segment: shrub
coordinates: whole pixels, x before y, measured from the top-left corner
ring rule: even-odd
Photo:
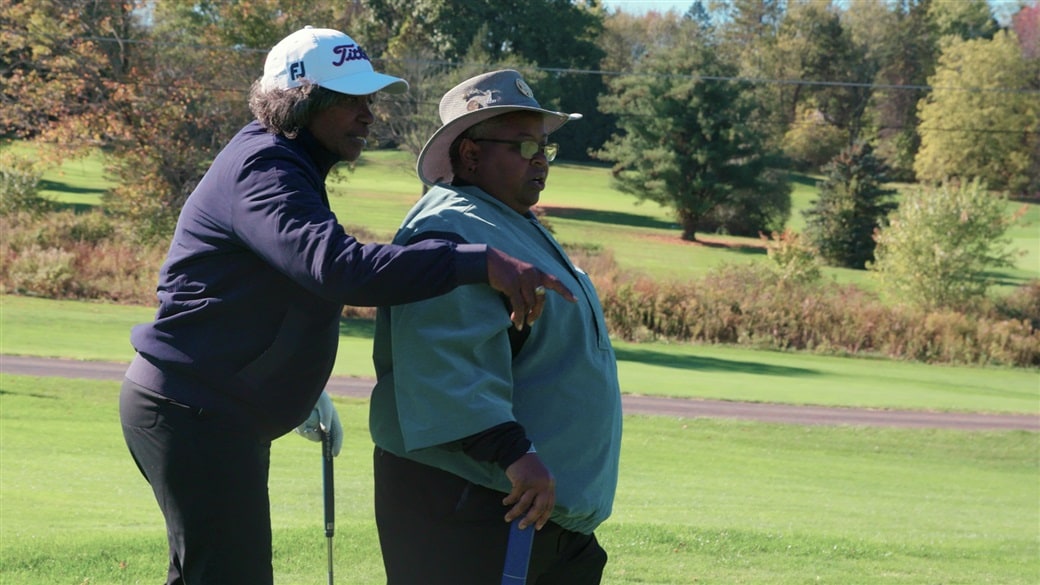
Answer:
[[[1017,288],[1009,295],[998,300],[996,304],[996,310],[999,315],[1008,319],[1028,322],[1033,329],[1040,329],[1040,279],[1036,279]]]
[[[6,215],[19,212],[27,212],[38,215],[51,209],[51,202],[38,194],[41,174],[30,161],[7,154],[5,154],[0,165],[0,215]]]
[[[938,188],[921,188],[907,194],[890,224],[877,233],[876,262],[867,265],[878,276],[886,290],[896,298],[929,309],[947,308],[966,309],[983,298],[991,282],[993,269],[1012,266],[1009,239],[1004,236],[1014,219],[1005,212],[1005,197],[988,193],[982,183],[977,180],[970,183],[958,184],[947,183]]]
[[[76,296],[77,291],[73,290],[74,275],[73,266],[74,254],[55,248],[43,248],[33,245],[18,255],[9,267],[9,285],[13,291],[22,294],[57,298]]]
[[[157,273],[165,252],[165,246],[140,246],[132,236],[126,235],[130,229],[99,212],[79,214],[66,211],[37,216],[24,212],[0,217],[0,230],[5,235],[0,241],[0,282],[6,290],[54,298],[87,298],[148,305],[154,304]]]
[[[927,362],[1034,367],[1040,364],[1040,331],[1027,320],[1007,318],[998,314],[969,315],[948,309],[931,310],[909,305],[887,305],[874,295],[850,285],[840,286],[830,282],[784,279],[781,274],[759,263],[740,266],[721,266],[696,283],[654,283],[646,279],[618,276],[613,287],[599,290],[605,314],[613,336],[632,341],[656,339],[744,345],[774,350],[803,350],[835,355],[876,355]]]
[[[784,154],[794,162],[798,168],[815,170],[837,155],[849,142],[848,131],[843,130],[828,122],[818,109],[803,106],[799,108],[798,123],[792,124],[783,138],[782,147]]]
[[[766,243],[767,253],[780,279],[785,281],[800,282],[810,282],[817,281],[821,276],[820,267],[812,248],[803,241],[799,234],[786,228],[783,232],[773,232],[769,238],[760,234],[760,238]]]

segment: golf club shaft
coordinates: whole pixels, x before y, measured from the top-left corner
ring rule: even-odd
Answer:
[[[332,442],[327,430],[323,426],[320,430],[322,448],[323,474],[324,517],[328,554],[328,585],[333,585],[333,554],[332,556],[334,529],[334,484],[333,465]]]

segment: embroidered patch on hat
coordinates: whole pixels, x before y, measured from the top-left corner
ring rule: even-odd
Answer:
[[[527,83],[521,78],[516,78],[516,85],[521,94],[529,98],[533,98],[533,92]]]
[[[466,111],[473,111],[493,105],[499,100],[495,97],[499,92],[496,90],[479,90],[475,89],[468,92],[463,96],[466,100]]]

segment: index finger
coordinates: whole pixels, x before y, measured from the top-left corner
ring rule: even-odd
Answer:
[[[562,297],[570,302],[575,302],[576,300],[574,296],[568,288],[557,278],[549,274],[539,271],[540,279],[541,284],[535,287],[534,292],[534,303],[530,305],[525,318],[527,323],[532,324],[540,317],[544,309],[546,298],[546,290],[551,289]]]
[[[571,302],[575,302],[576,298],[572,292],[557,278],[550,274],[542,272],[540,285],[546,289],[550,289],[554,291],[565,299]]]

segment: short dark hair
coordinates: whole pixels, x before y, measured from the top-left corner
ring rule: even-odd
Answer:
[[[300,130],[306,127],[316,115],[337,103],[344,95],[305,81],[300,87],[293,88],[264,90],[259,79],[251,87],[249,101],[250,110],[263,127],[270,133],[283,135],[288,138],[295,138]]]

